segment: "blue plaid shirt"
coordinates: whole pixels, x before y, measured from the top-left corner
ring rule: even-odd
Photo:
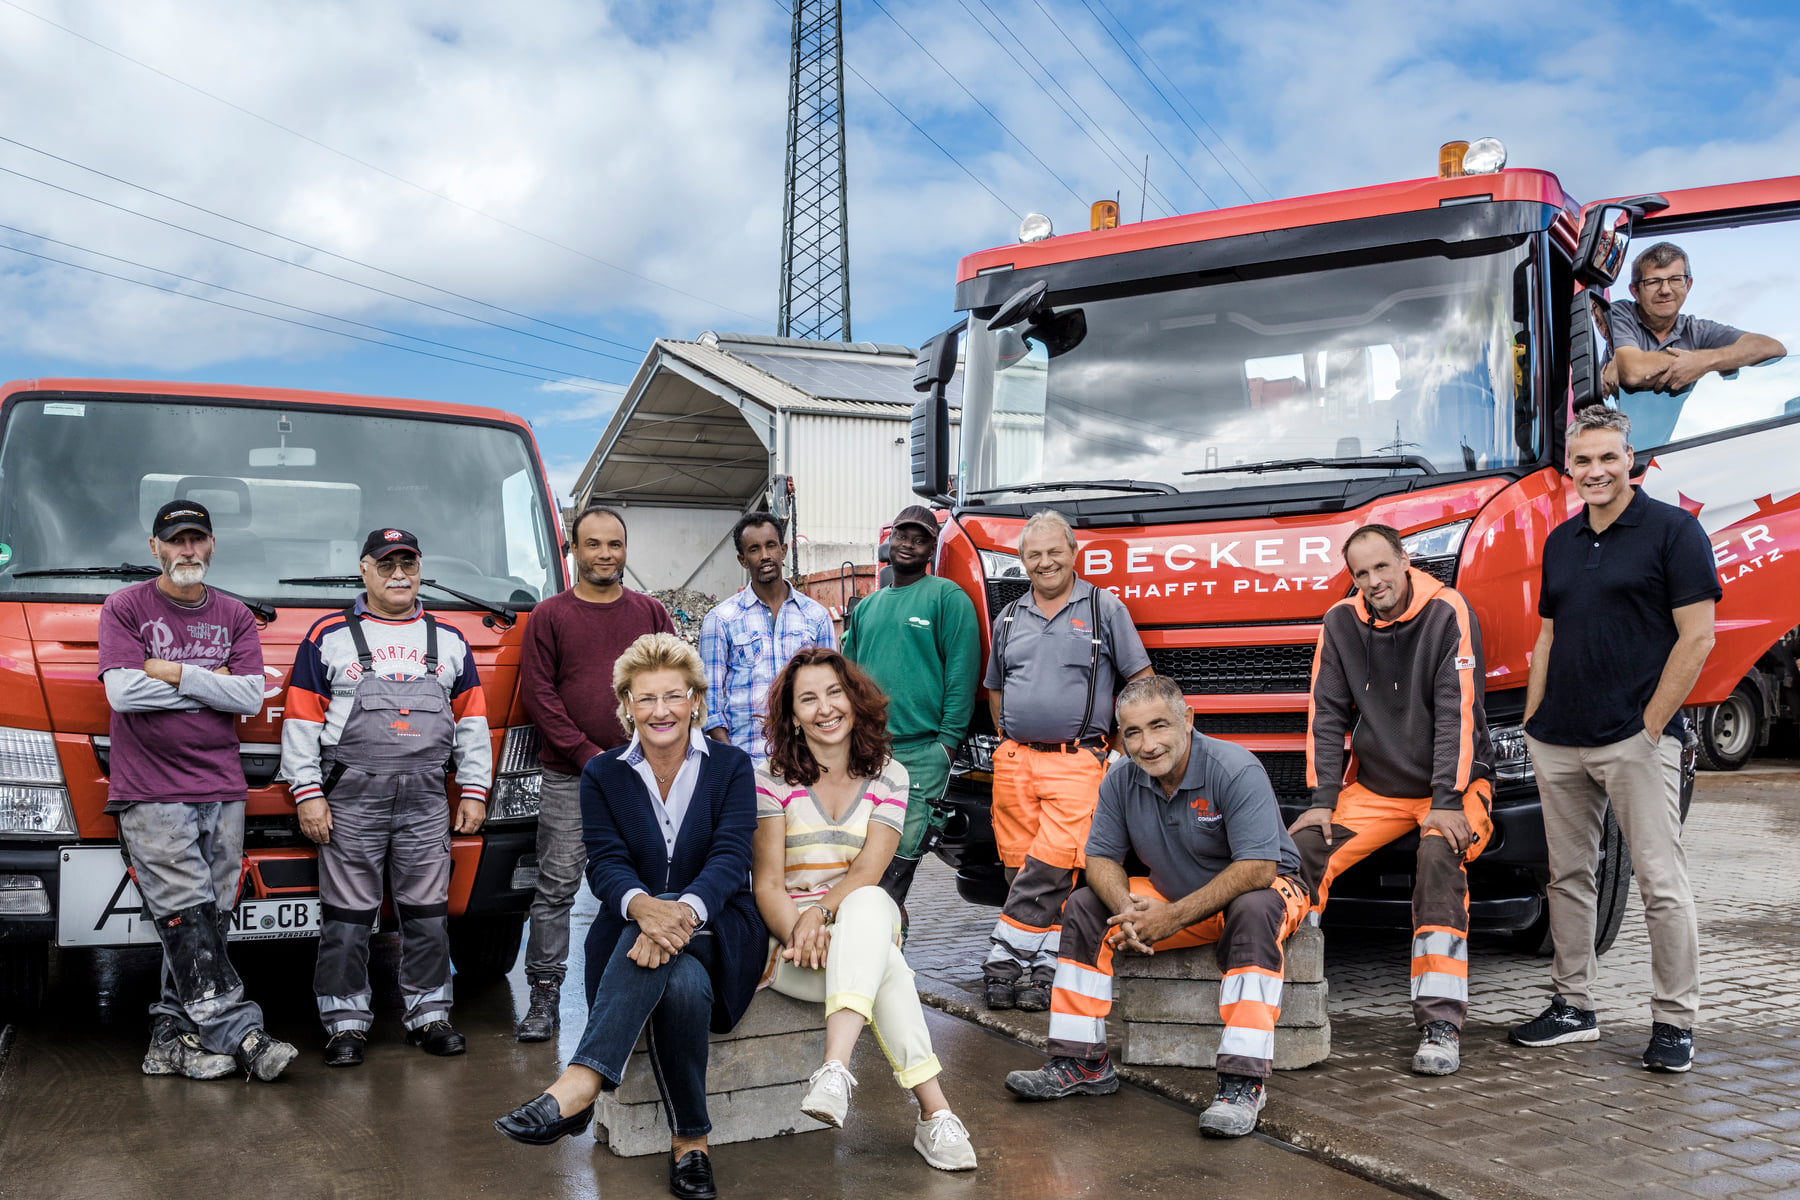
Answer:
[[[831,617],[825,608],[790,585],[787,598],[773,617],[749,585],[712,608],[703,621],[699,646],[710,691],[705,729],[725,728],[732,743],[750,754],[758,767],[764,764],[768,752],[761,726],[768,690],[779,670],[801,649],[815,645],[835,648],[836,642]]]

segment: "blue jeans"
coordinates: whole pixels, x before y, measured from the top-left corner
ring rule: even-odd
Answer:
[[[626,926],[604,968],[582,1038],[569,1062],[590,1068],[603,1076],[603,1089],[610,1090],[620,1083],[639,1037],[648,1025],[648,1055],[673,1136],[699,1138],[712,1130],[706,1107],[706,1077],[713,992],[710,971],[714,961],[713,937],[705,931],[695,935],[684,950],[658,968],[645,969],[626,957],[641,932],[635,922]],[[675,894],[658,897],[674,901]]]

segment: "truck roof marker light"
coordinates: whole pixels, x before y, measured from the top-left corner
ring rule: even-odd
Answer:
[[[1438,165],[1438,177],[1442,179],[1457,178],[1464,174],[1463,159],[1470,146],[1467,141],[1449,141],[1440,146]]]
[[[1461,159],[1461,173],[1465,175],[1496,174],[1505,166],[1507,158],[1506,149],[1499,139],[1491,137],[1482,137],[1469,144]]]
[[[1053,226],[1050,218],[1044,214],[1033,212],[1024,217],[1020,224],[1018,239],[1021,243],[1032,243],[1045,240],[1053,235]]]

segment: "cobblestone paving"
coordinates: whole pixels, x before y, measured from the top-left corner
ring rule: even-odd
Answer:
[[[1326,1064],[1273,1080],[1268,1124],[1280,1124],[1293,1139],[1323,1145],[1344,1132],[1363,1144],[1357,1153],[1440,1195],[1625,1196],[1640,1200],[1701,1196],[1777,1195],[1800,1200],[1800,859],[1800,771],[1754,770],[1737,775],[1702,774],[1687,828],[1689,864],[1699,901],[1703,988],[1695,1070],[1686,1076],[1654,1076],[1637,1065],[1649,1031],[1649,948],[1635,896],[1615,947],[1603,957],[1595,995],[1603,1039],[1598,1043],[1527,1052],[1504,1042],[1506,1028],[1539,1012],[1549,998],[1548,960],[1520,953],[1497,938],[1472,938],[1471,1003],[1460,1074],[1446,1079],[1415,1078],[1407,1068],[1416,1041],[1407,1000],[1407,938],[1400,932],[1326,931],[1334,1055]],[[950,870],[928,862],[913,892],[908,953],[925,992],[952,1009],[979,1009],[980,964],[995,911],[961,903]],[[1211,1073],[1157,1069],[1139,1075],[1173,1095],[1210,1095]],[[985,1018],[1040,1045],[1048,1022],[1041,1014],[1004,1013]],[[1334,1132],[1308,1139],[1309,1122]]]

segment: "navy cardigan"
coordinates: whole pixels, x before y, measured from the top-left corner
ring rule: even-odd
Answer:
[[[727,743],[713,742],[701,759],[699,776],[671,858],[652,806],[656,804],[637,772],[623,762],[624,747],[591,758],[581,776],[580,797],[589,884],[601,907],[586,937],[586,993],[591,1006],[605,966],[627,926],[619,904],[626,893],[637,887],[652,895],[693,893],[705,903],[708,916],[704,927],[714,942],[712,1030],[721,1033],[731,1030],[746,1009],[766,966],[769,934],[750,892],[751,845],[757,822],[754,777],[749,754]]]

